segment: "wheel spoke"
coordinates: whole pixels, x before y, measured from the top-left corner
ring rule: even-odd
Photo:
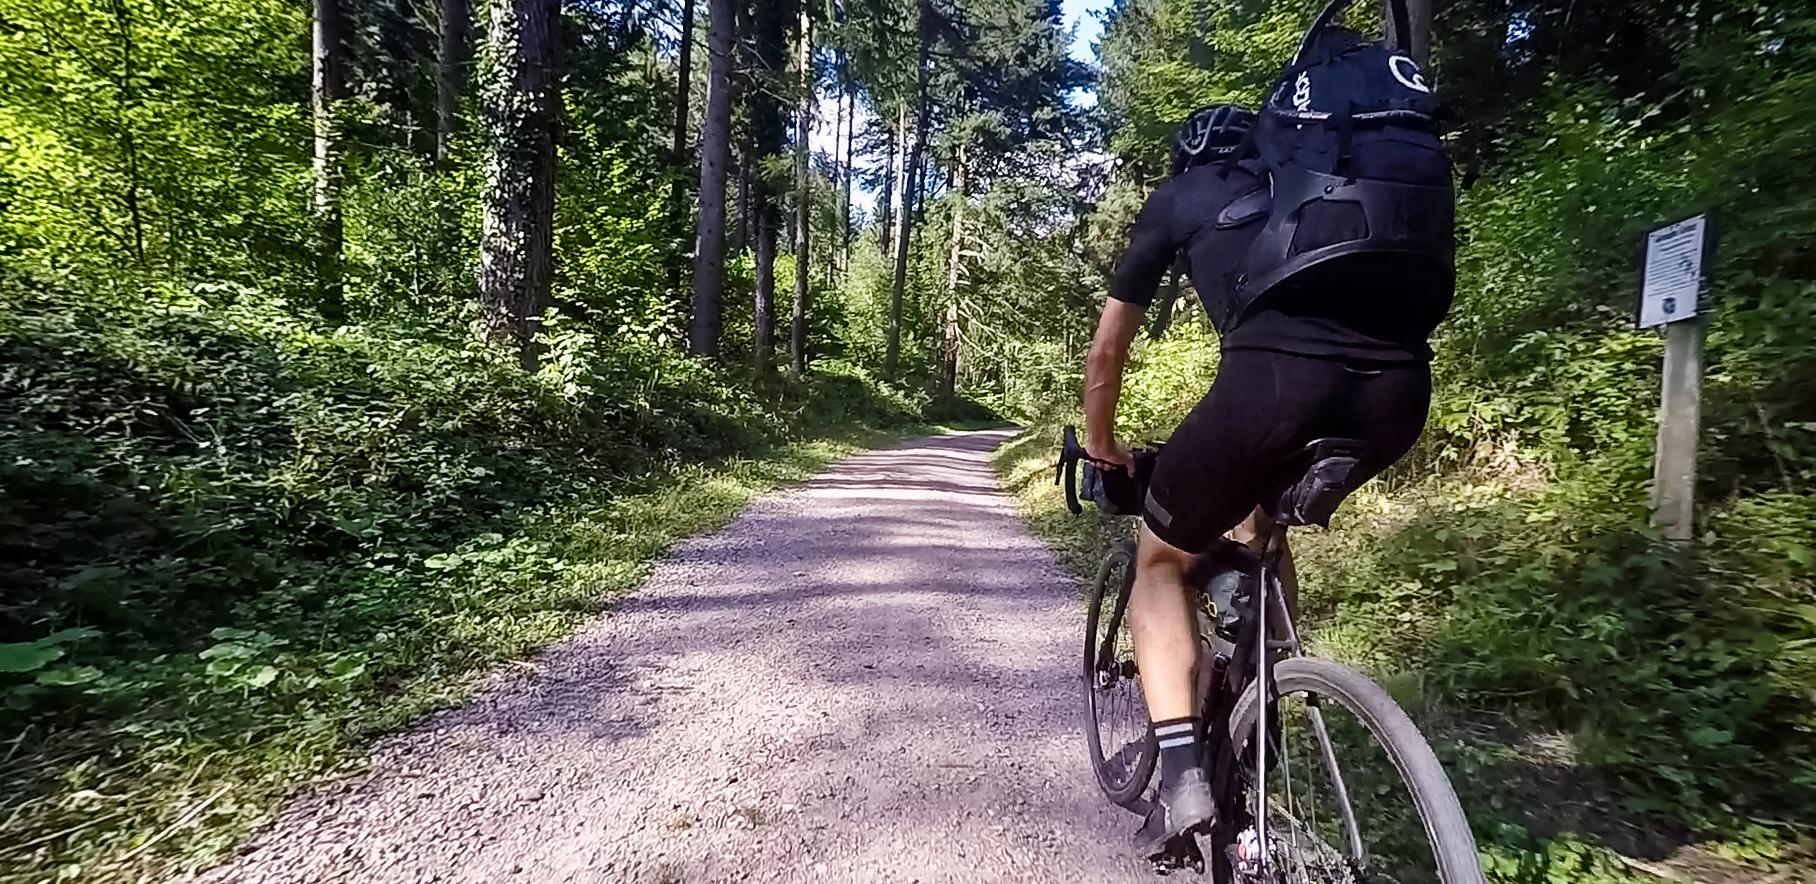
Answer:
[[[1276,737],[1278,746],[1280,797],[1269,802],[1273,812],[1278,814],[1277,828],[1285,830],[1273,832],[1276,871],[1304,884],[1353,881],[1341,863],[1333,863],[1332,858],[1337,855],[1324,839],[1324,833],[1316,823],[1318,794],[1315,784],[1315,765],[1301,763],[1295,767],[1291,759],[1303,749],[1303,741],[1292,725],[1304,717],[1302,707],[1289,704],[1283,695],[1278,707],[1280,725]],[[1304,773],[1304,779],[1296,779],[1296,773]]]
[[[1414,797],[1392,759],[1367,725],[1343,704],[1319,703],[1323,694],[1283,689],[1268,711],[1279,716],[1268,734],[1269,770],[1255,770],[1254,753],[1244,753],[1250,802],[1255,803],[1257,786],[1266,783],[1265,839],[1268,862],[1276,881],[1297,884],[1359,884],[1364,881],[1438,882],[1430,851],[1433,847],[1420,821]],[[1349,805],[1352,794],[1365,802],[1360,808]]]
[[[1319,706],[1313,703],[1307,710],[1330,779],[1333,796],[1347,836],[1350,860],[1354,868],[1361,870],[1367,868],[1366,857],[1353,807],[1339,763]]]
[[[1125,618],[1118,615],[1132,556],[1132,548],[1112,554],[1100,570],[1088,614],[1089,640],[1085,649],[1084,686],[1088,705],[1090,746],[1100,784],[1113,801],[1126,804],[1138,798],[1152,771],[1155,753],[1147,738],[1147,720],[1137,681],[1133,677],[1131,634]]]

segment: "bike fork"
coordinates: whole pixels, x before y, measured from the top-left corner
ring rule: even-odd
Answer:
[[[1272,873],[1267,820],[1267,761],[1269,712],[1276,699],[1271,672],[1270,652],[1277,649],[1294,656],[1300,652],[1299,639],[1278,578],[1278,558],[1283,547],[1284,527],[1276,525],[1264,550],[1256,607],[1255,670],[1258,698],[1254,737],[1256,774],[1255,821],[1254,825],[1256,857],[1261,880],[1269,880]],[[1307,702],[1307,716],[1321,750],[1322,759],[1329,775],[1345,830],[1352,863],[1358,868],[1366,866],[1366,858],[1349,793],[1320,709],[1314,696]],[[1268,614],[1278,618],[1279,641],[1268,638]]]
[[[1279,558],[1283,551],[1286,532],[1285,526],[1275,522],[1264,547],[1255,603],[1255,681],[1258,697],[1255,731],[1253,736],[1256,792],[1254,814],[1255,848],[1262,881],[1271,876],[1271,858],[1267,820],[1267,761],[1270,708],[1275,699],[1271,674],[1271,651],[1276,647],[1289,652],[1297,652],[1297,636],[1277,577]],[[1270,641],[1269,617],[1270,611],[1279,617],[1282,641]]]
[[[1267,833],[1267,787],[1267,746],[1266,735],[1270,697],[1268,674],[1268,641],[1267,618],[1269,589],[1273,581],[1273,564],[1264,558],[1256,602],[1255,659],[1258,708],[1253,739],[1256,776],[1255,824],[1257,859],[1263,880],[1267,880],[1269,871]]]

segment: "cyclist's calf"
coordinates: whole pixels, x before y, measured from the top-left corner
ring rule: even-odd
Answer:
[[[1133,636],[1141,684],[1151,719],[1158,721],[1195,716],[1197,701],[1194,689],[1194,674],[1199,646],[1192,610],[1186,594],[1185,576],[1195,557],[1159,539],[1145,524],[1141,527],[1135,580],[1130,599],[1128,616]]]

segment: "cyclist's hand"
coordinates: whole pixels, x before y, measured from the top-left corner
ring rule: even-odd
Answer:
[[[1119,467],[1132,475],[1134,471],[1134,462],[1131,450],[1113,438],[1101,442],[1094,440],[1087,444],[1087,452],[1090,458],[1101,465]]]

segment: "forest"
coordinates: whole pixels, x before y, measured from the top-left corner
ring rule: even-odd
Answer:
[[[142,881],[210,865],[300,784],[354,768],[371,740],[457,698],[480,672],[565,636],[631,588],[672,540],[726,521],[755,495],[854,449],[923,427],[1004,420],[1029,429],[998,461],[1033,525],[1083,571],[1114,525],[1063,516],[1050,481],[1059,425],[1078,422],[1084,353],[1129,223],[1166,168],[1171,134],[1193,107],[1262,100],[1320,4],[1304,0],[1117,0],[1082,11],[1039,0],[0,0],[0,797],[0,881]],[[1816,856],[1816,172],[1816,8],[1787,0],[1439,0],[1415,39],[1441,100],[1458,189],[1458,295],[1435,340],[1433,410],[1416,450],[1305,542],[1306,608],[1331,651],[1385,679],[1443,742],[1493,881],[1801,880]],[[1647,521],[1663,338],[1633,322],[1645,231],[1711,209],[1721,236],[1707,331],[1695,541],[1669,545]],[[1188,292],[1138,345],[1119,417],[1134,439],[1165,437],[1217,370],[1217,337]]]

